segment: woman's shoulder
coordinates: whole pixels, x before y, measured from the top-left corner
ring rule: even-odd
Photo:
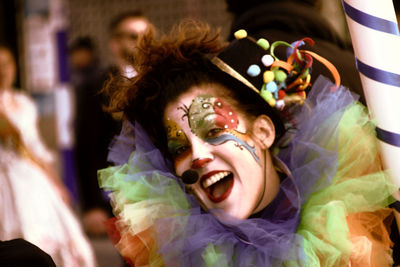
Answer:
[[[32,110],[30,109],[36,109],[35,103],[32,97],[28,92],[21,90],[13,90],[12,93],[12,99],[17,103],[20,108]]]

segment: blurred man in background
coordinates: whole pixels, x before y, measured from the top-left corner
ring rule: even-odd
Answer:
[[[120,73],[128,78],[130,78],[136,75],[136,72],[133,68],[129,63],[129,57],[132,53],[133,49],[135,49],[137,41],[139,35],[147,30],[150,24],[148,20],[141,11],[138,10],[128,11],[129,12],[122,13],[114,18],[111,22],[109,26],[110,37],[109,42],[109,47],[113,57],[113,63],[114,65]]]
[[[105,230],[103,222],[108,218],[111,213],[111,209],[106,199],[99,188],[97,180],[97,169],[107,167],[107,149],[111,139],[118,131],[118,123],[107,113],[103,111],[102,107],[104,100],[100,93],[99,93],[107,77],[104,68],[102,68],[97,55],[97,51],[94,43],[90,37],[78,37],[72,44],[69,49],[71,83],[74,89],[75,97],[75,119],[74,124],[75,146],[75,163],[77,175],[77,183],[79,190],[79,201],[83,214],[83,220],[85,228],[88,234],[93,235],[100,235],[105,234]]]
[[[108,68],[102,68],[97,56],[97,51],[93,42],[87,37],[77,39],[70,49],[70,58],[72,70],[71,80],[74,85],[76,94],[76,112],[75,135],[76,144],[75,148],[78,182],[80,189],[80,196],[83,212],[83,220],[87,233],[93,235],[102,235],[106,233],[104,222],[112,215],[108,200],[104,193],[100,190],[97,180],[97,170],[102,169],[110,165],[107,160],[108,148],[110,143],[115,135],[120,134],[121,122],[118,114],[110,114],[104,111],[103,107],[108,101],[100,92],[111,73],[123,75],[128,78],[135,76],[136,72],[129,62],[129,56],[136,45],[137,40],[140,34],[147,30],[150,24],[141,11],[133,10],[118,15],[109,23],[109,47],[112,57],[112,65]]]

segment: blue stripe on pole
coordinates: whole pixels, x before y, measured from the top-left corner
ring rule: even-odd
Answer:
[[[384,130],[378,127],[376,127],[376,130],[378,139],[379,139],[384,142],[394,146],[400,147],[400,134]]]
[[[362,62],[357,58],[356,59],[356,64],[358,71],[367,77],[374,80],[385,84],[392,85],[398,87],[400,87],[400,74],[398,74],[390,72],[375,68],[366,64]]]
[[[367,14],[353,7],[348,4],[343,0],[342,1],[343,7],[346,14],[352,19],[358,23],[370,28],[383,32],[400,36],[399,29],[397,23]]]

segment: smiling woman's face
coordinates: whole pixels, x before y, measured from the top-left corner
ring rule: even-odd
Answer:
[[[271,162],[268,150],[252,132],[253,123],[249,123],[243,114],[234,106],[226,95],[227,89],[217,84],[205,84],[193,87],[188,91],[180,96],[177,100],[169,103],[165,109],[164,122],[168,137],[168,149],[174,160],[175,171],[179,177],[187,170],[194,170],[198,173],[199,178],[196,183],[187,186],[194,194],[204,209],[209,210],[215,213],[219,210],[223,210],[231,216],[242,219],[248,218],[251,214],[259,211],[272,201],[276,194],[279,186],[279,180]]]

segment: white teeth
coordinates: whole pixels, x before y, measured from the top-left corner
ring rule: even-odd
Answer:
[[[203,181],[202,185],[203,185],[204,188],[208,188],[210,186],[214,184],[220,180],[228,175],[229,175],[230,172],[224,171],[225,172],[221,172],[217,173]]]

